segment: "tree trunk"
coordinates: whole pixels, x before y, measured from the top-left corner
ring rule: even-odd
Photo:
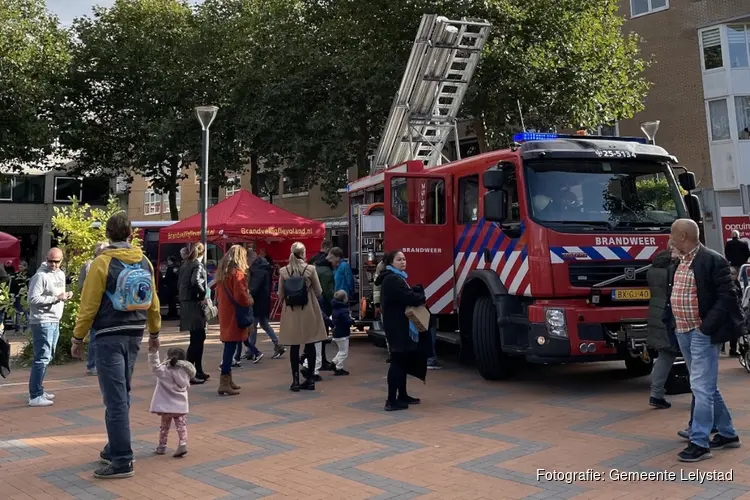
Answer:
[[[177,176],[179,165],[178,159],[171,162],[170,169],[168,196],[170,215],[170,219],[175,221],[179,219],[179,209],[176,202],[176,195],[178,187]]]
[[[259,161],[258,156],[256,152],[252,152],[250,156],[251,187],[251,193],[257,196],[261,196],[260,182],[259,175]]]

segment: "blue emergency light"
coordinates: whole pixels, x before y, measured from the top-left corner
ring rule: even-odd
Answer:
[[[541,132],[522,132],[514,135],[513,139],[515,143],[521,144],[525,142],[561,139],[572,139],[603,140],[625,142],[635,142],[643,144],[648,144],[648,139],[639,137],[598,136],[574,134],[540,133]]]

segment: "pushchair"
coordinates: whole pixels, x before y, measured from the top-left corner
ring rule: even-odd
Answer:
[[[750,265],[744,263],[740,268],[737,278],[740,284],[742,291],[741,307],[745,318],[745,324],[750,332],[750,281],[748,278],[748,271],[750,271]],[[750,373],[750,335],[746,334],[737,339],[737,348],[739,356],[739,363]]]

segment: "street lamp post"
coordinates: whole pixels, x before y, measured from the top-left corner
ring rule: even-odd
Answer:
[[[202,206],[201,215],[201,242],[204,246],[203,264],[206,265],[207,253],[207,226],[208,192],[209,136],[209,129],[216,116],[218,110],[218,106],[197,106],[195,110],[202,129],[202,144],[201,193]]]

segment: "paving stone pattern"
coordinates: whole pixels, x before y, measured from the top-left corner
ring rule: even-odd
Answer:
[[[403,412],[384,413],[387,366],[384,351],[359,338],[353,338],[348,365],[350,377],[335,377],[326,371],[315,392],[289,393],[289,359],[270,360],[272,345],[263,339],[264,360],[258,366],[246,361],[234,371],[235,382],[242,387],[240,396],[222,397],[216,393],[221,346],[216,329],[210,329],[204,365],[214,377],[205,385],[192,387],[188,425],[189,454],[182,459],[153,455],[158,437],[158,417],[147,412],[155,382],[143,353],[132,382],[131,417],[136,476],[120,481],[98,481],[91,475],[106,439],[103,406],[95,377],[87,377],[82,363],[50,367],[45,389],[58,395],[51,408],[27,408],[28,370],[18,369],[0,383],[0,499],[153,499],[176,498],[219,499],[472,499],[717,499],[750,498],[750,453],[744,448],[714,452],[714,458],[695,465],[677,463],[676,454],[686,445],[675,433],[687,424],[690,395],[671,396],[672,410],[655,410],[648,407],[649,377],[629,379],[619,363],[531,368],[507,382],[484,382],[473,369],[448,358],[446,370],[428,373],[427,385],[410,378],[409,391],[423,403]],[[749,374],[733,359],[722,359],[720,383],[741,437],[750,436]],[[686,473],[696,471],[733,471],[732,481],[618,481],[609,476],[612,470],[622,473]],[[588,470],[605,474],[606,481],[547,480],[538,470],[582,473]],[[185,345],[187,336],[170,327],[163,334],[163,345]],[[174,428],[168,445],[174,450],[177,438]],[[328,346],[329,359],[336,347]]]

